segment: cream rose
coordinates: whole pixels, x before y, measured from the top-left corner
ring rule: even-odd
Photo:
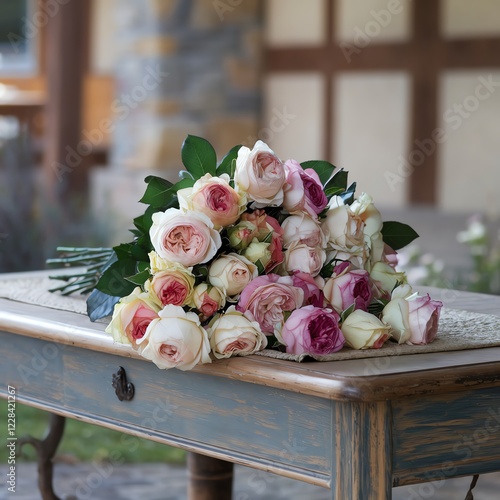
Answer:
[[[221,238],[219,232],[215,230],[212,222],[205,214],[194,212],[185,213],[178,209],[172,208],[164,212],[153,213],[152,219],[153,223],[150,230],[150,236],[152,244],[158,256],[169,261],[178,263],[188,267],[198,264],[207,262],[214,256],[221,244]]]
[[[247,194],[249,200],[255,201],[257,206],[270,206],[268,205],[280,206],[283,202],[283,187],[285,180],[285,170],[282,162],[266,144],[261,141],[257,141],[252,150],[244,146],[239,149],[236,165],[235,176],[235,182],[239,191],[242,191]]]
[[[163,306],[170,304],[181,306],[188,304],[191,299],[195,282],[195,277],[189,269],[179,264],[173,263],[169,263],[164,270],[156,273],[151,280],[146,282],[146,288]]]
[[[318,221],[305,214],[300,214],[287,217],[282,224],[283,234],[283,242],[285,248],[296,242],[304,244],[310,247],[325,247],[327,240],[324,230],[326,226],[322,227]]]
[[[231,357],[236,355],[243,356],[252,354],[263,349],[267,346],[267,338],[261,330],[258,323],[247,318],[243,313],[236,311],[235,307],[231,306],[224,314],[214,318],[210,324],[208,330],[210,340],[210,344],[214,355],[218,359]]]
[[[382,295],[390,295],[397,284],[404,284],[408,281],[404,272],[398,272],[393,268],[387,264],[382,262],[376,262],[371,269],[370,276],[375,283],[376,287]]]
[[[159,314],[159,318],[151,322],[144,337],[137,342],[139,344],[147,339],[147,344],[142,351],[142,356],[152,361],[161,369],[178,368],[182,370],[191,370],[196,364],[211,363],[210,352],[210,346],[207,333],[201,325],[198,316],[193,312],[185,312],[181,306],[167,305]]]
[[[367,312],[358,309],[354,311],[346,318],[342,324],[341,329],[347,344],[354,349],[380,348],[390,336],[390,326],[386,325],[375,316]]]
[[[212,262],[209,268],[208,280],[213,285],[223,289],[228,296],[234,296],[240,293],[250,281],[258,275],[257,267],[248,259],[235,253],[230,253],[225,255],[222,255]]]
[[[238,193],[230,186],[229,182],[230,178],[226,173],[218,177],[214,177],[207,173],[202,177],[196,181],[192,188],[180,189],[177,194],[180,208],[187,212],[191,211],[200,212],[208,216],[216,228],[224,227],[234,223],[245,209],[247,201],[245,193]]]
[[[130,295],[122,298],[115,306],[111,322],[106,328],[105,331],[113,336],[113,339],[117,342],[125,344],[131,344],[134,349],[142,351],[148,342],[144,342],[139,348],[138,341],[144,337],[148,326],[153,320],[158,318],[158,314],[160,310],[160,306],[154,302],[149,294],[142,291],[140,287],[136,287]]]
[[[287,272],[291,273],[295,271],[301,271],[309,274],[314,277],[318,275],[322,268],[326,260],[326,252],[321,248],[317,247],[313,248],[303,244],[292,244],[284,253],[285,256],[284,265]]]
[[[323,222],[323,226],[328,230],[328,241],[333,249],[348,251],[356,250],[364,246],[364,222],[360,217],[353,213],[348,205],[344,205],[340,199],[334,200],[339,197],[332,197],[334,201],[331,205]]]

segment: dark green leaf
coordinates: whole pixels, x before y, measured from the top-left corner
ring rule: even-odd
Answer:
[[[333,187],[337,188],[341,188],[346,191],[348,183],[348,172],[343,169],[339,169],[330,179],[325,186],[325,190]]]
[[[149,251],[144,248],[139,244],[138,243],[139,239],[134,246],[132,248],[131,254],[134,260],[139,261],[146,261],[150,260],[148,255]]]
[[[192,179],[194,179],[192,174],[189,172],[185,170],[183,170],[179,172],[179,179],[182,180],[187,178]]]
[[[325,194],[327,197],[329,199],[334,196],[344,193],[345,189],[340,187],[331,187],[326,189],[325,190]]]
[[[214,176],[216,175],[217,156],[215,151],[211,144],[205,139],[192,135],[188,135],[183,144],[181,153],[182,161],[188,172],[189,172],[197,179],[208,173]]]
[[[237,145],[232,148],[224,157],[221,161],[216,170],[217,176],[224,174],[228,174],[232,178],[234,174],[232,166],[233,160],[237,159],[239,149],[243,146]]]
[[[398,250],[409,244],[419,236],[413,228],[406,224],[394,221],[383,222],[382,233],[384,242],[394,250]]]
[[[136,260],[124,259],[114,263],[104,272],[96,286],[97,289],[108,295],[122,297],[130,294],[134,290],[135,286],[124,278],[135,274],[136,270]]]
[[[356,308],[356,304],[354,302],[353,304],[344,310],[341,314],[340,321],[341,323],[345,321],[345,320],[355,309]]]
[[[323,186],[325,186],[329,180],[333,173],[336,167],[330,163],[326,161],[318,161],[315,160],[311,161],[307,161],[300,164],[304,170],[310,168],[314,170],[318,175]]]
[[[94,289],[87,299],[87,313],[91,321],[93,322],[104,317],[109,316],[113,313],[114,306],[117,304],[121,297],[115,296],[111,296],[104,293],[96,289]]]
[[[172,198],[175,194],[173,187],[174,186],[169,180],[154,176],[149,176],[144,180],[148,183],[145,193],[139,202],[156,207],[160,207],[169,203]]]
[[[132,249],[134,245],[133,243],[123,243],[119,245],[114,247],[113,246],[114,253],[115,251],[116,256],[119,260],[126,259],[130,259],[132,256]]]
[[[138,272],[142,272],[146,270],[150,271],[150,263],[145,261],[141,261],[137,263],[137,268]]]
[[[142,286],[150,277],[151,275],[149,271],[150,270],[144,270],[132,276],[126,277],[125,279],[130,282],[136,285]]]

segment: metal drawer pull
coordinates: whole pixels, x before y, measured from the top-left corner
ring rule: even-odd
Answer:
[[[112,385],[119,400],[124,402],[124,400],[129,401],[134,397],[135,389],[132,383],[128,382],[125,370],[124,368],[120,366],[117,372],[112,375]]]

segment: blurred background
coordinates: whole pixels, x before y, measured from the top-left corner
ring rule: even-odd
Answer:
[[[180,165],[180,147],[187,134],[201,135],[211,141],[221,157],[234,144],[252,145],[257,138],[268,142],[283,159],[327,159],[349,171],[361,191],[370,192],[386,219],[396,218],[412,225],[421,235],[418,245],[407,250],[402,262],[416,269],[412,277],[426,283],[464,288],[476,279],[479,256],[493,283],[479,288],[499,293],[498,220],[500,212],[500,141],[498,125],[500,110],[500,5],[498,0],[308,0],[2,0],[0,11],[0,272],[42,268],[56,245],[108,245],[127,240],[132,217],[140,213],[144,177],[152,172],[175,181]]]
[[[0,4],[0,273],[43,268],[57,245],[101,246],[128,240],[132,218],[144,210],[138,201],[144,190],[144,177],[152,173],[175,180],[180,166],[180,147],[187,133],[210,139],[221,158],[233,144],[253,145],[257,138],[269,143],[280,157],[300,160],[327,159],[349,171],[360,191],[370,192],[386,220],[397,219],[412,225],[421,235],[418,244],[401,253],[401,265],[408,271],[411,282],[500,294],[500,243],[498,234],[500,210],[500,0],[97,0],[2,0]],[[122,435],[71,421],[61,451],[84,460],[104,460],[111,449],[122,450],[126,461],[165,460],[165,450],[150,442],[133,451]],[[36,410],[26,408],[20,423],[33,432],[44,426]],[[73,440],[83,435],[98,444],[81,449]],[[171,450],[170,461],[183,460],[183,453]]]

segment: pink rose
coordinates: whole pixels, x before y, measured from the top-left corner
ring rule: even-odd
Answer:
[[[239,192],[246,193],[249,200],[255,201],[257,206],[266,206],[270,205],[279,206],[283,203],[283,185],[285,181],[285,173],[283,163],[266,144],[258,140],[252,150],[244,146],[239,149],[236,163],[235,178],[235,183]]]
[[[192,295],[195,279],[191,272],[179,265],[171,267],[173,268],[154,274],[150,284],[147,284],[147,288],[150,288],[159,301],[163,306],[170,304],[182,306],[188,303]]]
[[[139,349],[137,342],[143,338],[149,325],[153,320],[158,318],[158,313],[160,308],[151,298],[149,294],[142,291],[140,287],[136,287],[132,293],[128,296],[121,298],[119,303],[115,306],[112,319],[105,331],[113,336],[114,340],[121,343],[131,344],[134,349],[141,350],[146,344]]]
[[[284,192],[284,201],[283,205],[290,213],[305,212],[311,216],[316,218],[328,204],[328,200],[323,190],[323,187],[317,173],[312,169],[303,169],[299,163],[294,160],[289,160],[285,162],[286,182]]]
[[[352,269],[352,264],[345,262],[335,267],[331,278],[327,280],[323,290],[325,297],[337,312],[341,313],[353,304],[355,304],[355,309],[360,309],[366,311],[372,299],[372,294],[370,276],[368,271]]]
[[[310,305],[293,311],[285,323],[281,331],[280,337],[286,346],[286,352],[292,354],[304,354],[326,355],[339,351],[343,347],[345,340],[339,326],[339,315],[330,309],[320,308]]]
[[[433,301],[428,294],[425,296],[420,296],[408,301],[409,307],[409,313],[410,337],[408,343],[418,345],[422,345],[430,343],[434,340],[437,334],[440,312],[442,306],[442,302],[434,300]]]
[[[206,215],[196,212],[185,213],[178,209],[172,208],[164,212],[154,213],[152,217],[153,222],[150,231],[151,242],[157,254],[168,261],[181,264],[188,267],[207,262],[213,258],[221,244],[221,238],[219,232],[213,229],[213,223]]]
[[[180,190],[177,192],[180,208],[185,211],[193,211],[200,212],[208,216],[216,228],[224,227],[234,223],[239,217],[246,207],[246,196],[240,196],[229,184],[229,177],[226,173],[218,177],[213,177],[208,173],[195,182],[193,187]]]
[[[195,287],[192,300],[191,306],[195,307],[201,314],[201,319],[204,321],[212,316],[225,304],[226,300],[224,290],[206,283],[201,283]]]
[[[322,268],[326,260],[326,252],[321,248],[317,247],[313,248],[303,244],[291,244],[285,252],[285,256],[284,265],[287,272],[302,271],[302,272],[311,274],[313,277],[318,275]]]
[[[303,305],[312,305],[316,307],[323,307],[324,303],[324,295],[322,291],[318,286],[311,275],[308,273],[304,273],[300,271],[295,271],[292,277],[293,281],[293,285],[297,287],[302,289],[304,293],[304,298]]]
[[[273,274],[268,274],[256,278],[249,283],[242,292],[236,309],[241,312],[250,311],[264,333],[272,334],[276,325],[283,323],[284,311],[293,311],[302,305],[304,297],[304,292],[299,288],[293,285],[293,280],[290,276],[283,277]]]

